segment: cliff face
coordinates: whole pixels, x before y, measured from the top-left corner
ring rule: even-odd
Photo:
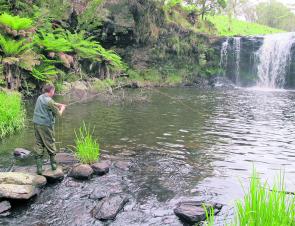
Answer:
[[[155,70],[162,74],[180,74],[190,79],[201,76],[208,76],[218,74],[219,51],[213,48],[208,37],[196,33],[179,25],[177,22],[167,21],[167,16],[160,2],[152,0],[113,0],[106,1],[102,5],[101,11],[104,11],[104,17],[100,26],[90,31],[91,33],[104,47],[113,49],[122,56],[124,61],[129,65],[129,67],[138,71]],[[86,7],[84,1],[76,0],[72,2],[72,18],[77,14],[81,14]]]

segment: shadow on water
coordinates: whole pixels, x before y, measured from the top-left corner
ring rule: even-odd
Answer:
[[[234,200],[242,197],[243,193],[239,182],[246,183],[254,163],[264,179],[271,181],[280,169],[284,169],[286,173],[287,190],[294,191],[295,158],[294,137],[295,133],[294,114],[295,92],[263,92],[245,89],[200,91],[200,90],[178,88],[180,89],[160,89],[165,95],[158,92],[152,92],[148,103],[118,104],[109,106],[99,100],[73,105],[56,125],[57,139],[62,142],[59,146],[73,145],[74,130],[78,128],[83,120],[96,128],[94,134],[98,139],[102,149],[103,157],[127,161],[130,166],[128,171],[113,167],[108,175],[94,178],[88,182],[78,182],[66,177],[63,182],[48,187],[29,205],[18,208],[10,218],[0,218],[0,224],[13,225],[33,225],[39,222],[50,225],[182,225],[173,214],[174,205],[184,197],[193,196],[197,199],[213,200],[231,206]],[[100,222],[91,217],[90,213],[97,201],[89,198],[95,192],[111,191],[127,193],[130,201],[114,222]],[[11,158],[11,152],[16,146],[32,149],[34,142],[32,126],[29,121],[25,130],[0,142],[1,157],[0,168],[8,167]],[[32,165],[33,158],[17,161],[17,165]],[[33,102],[28,102],[27,106],[28,118],[32,117]]]

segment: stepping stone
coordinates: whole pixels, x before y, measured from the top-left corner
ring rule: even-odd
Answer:
[[[82,164],[75,166],[71,171],[69,175],[70,176],[76,179],[87,180],[85,179],[90,179],[91,175],[93,174],[93,170],[90,165],[86,164]]]
[[[42,174],[48,181],[52,182],[60,180],[64,178],[64,175],[63,170],[61,166],[58,166],[56,170],[51,170],[51,168],[48,169],[43,172]]]
[[[91,166],[94,172],[94,174],[99,175],[103,175],[109,172],[109,169],[111,165],[111,162],[107,160],[106,161],[102,161],[97,163],[92,164]]]
[[[69,153],[65,153],[67,152],[63,153],[57,153],[55,157],[55,158],[57,162],[57,163],[62,164],[69,165],[74,164],[79,162],[75,157],[73,154]]]
[[[119,212],[120,212],[128,201],[128,199],[125,195],[117,194],[113,194],[101,200],[97,205],[92,211],[92,215],[97,219],[102,220],[114,220]]]
[[[47,182],[45,177],[39,175],[35,175],[27,173],[17,172],[0,172],[0,184],[6,184],[25,185],[31,185],[39,187],[45,185],[46,183]]]
[[[17,157],[21,158],[25,158],[29,156],[31,152],[28,150],[21,148],[16,148],[14,151],[14,156]]]
[[[32,185],[26,185],[8,184],[0,184],[0,198],[13,199],[18,199],[23,200],[21,199],[27,200],[36,195],[39,193],[39,189]]]
[[[221,210],[222,206],[221,204],[213,203],[215,204],[201,202],[199,201],[184,201],[186,202],[181,202],[177,204],[177,206],[174,210],[175,215],[179,217],[180,219],[181,220],[188,223],[193,224],[206,220],[206,212],[203,206],[203,204],[204,204],[208,212],[212,207],[214,210],[214,215],[216,215]]]

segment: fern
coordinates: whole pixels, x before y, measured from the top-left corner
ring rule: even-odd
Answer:
[[[33,23],[32,19],[28,18],[24,18],[17,16],[13,16],[7,13],[4,13],[0,15],[0,24],[4,25],[5,26],[10,27],[11,29],[19,31],[20,30],[25,30],[29,29],[33,27]]]
[[[72,50],[71,44],[70,43],[63,35],[59,34],[47,33],[44,31],[40,31],[40,34],[35,37],[34,42],[41,47],[44,47],[47,51],[60,52],[71,52]]]
[[[2,51],[6,57],[12,56],[16,56],[23,52],[24,51],[29,49],[33,46],[32,45],[31,43],[26,43],[25,44],[26,40],[22,40],[18,41],[11,39],[7,38],[7,39],[2,35],[0,33],[0,46]]]
[[[32,76],[36,79],[42,81],[47,82],[54,79],[58,73],[58,71],[55,66],[50,64],[44,63],[43,63],[39,65],[35,67],[34,67],[31,73]]]

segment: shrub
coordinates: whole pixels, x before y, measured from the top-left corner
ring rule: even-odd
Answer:
[[[91,164],[96,162],[99,158],[100,153],[99,144],[97,144],[96,140],[92,137],[93,131],[91,133],[89,126],[87,128],[86,126],[84,122],[82,123],[84,124],[80,127],[78,131],[75,131],[76,139],[75,138],[76,150],[76,155],[80,162],[86,164]]]
[[[24,124],[25,112],[23,107],[21,103],[21,96],[19,93],[15,92],[5,92],[1,91],[0,94],[0,138],[2,138],[7,135],[12,133],[22,128],[23,128]]]

